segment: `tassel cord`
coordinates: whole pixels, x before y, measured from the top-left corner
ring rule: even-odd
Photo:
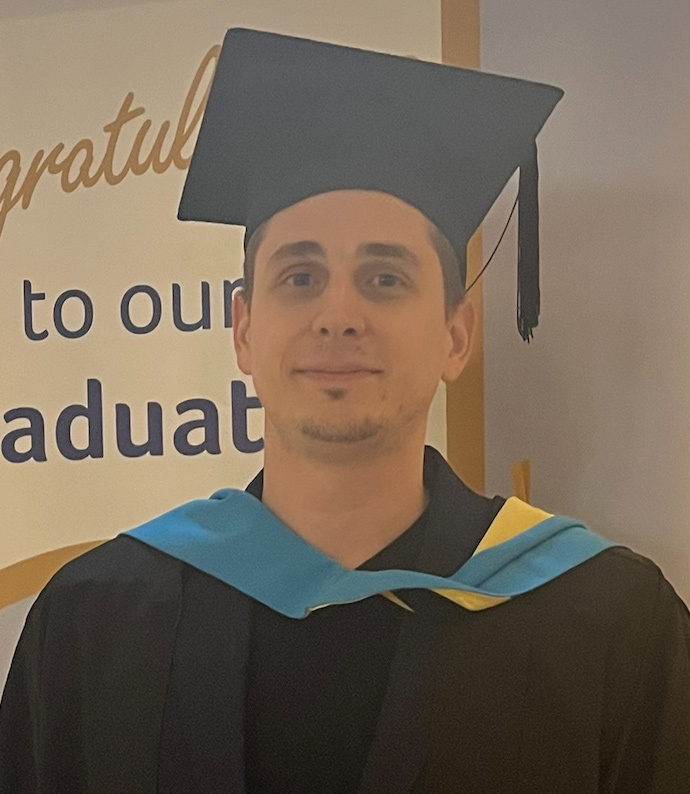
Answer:
[[[466,289],[466,295],[471,289],[477,283],[488,267],[496,254],[507,232],[519,202],[519,193],[516,197],[507,221],[501,234],[491,254],[479,273],[472,282]]]

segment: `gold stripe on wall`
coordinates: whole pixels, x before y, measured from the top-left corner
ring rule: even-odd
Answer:
[[[100,540],[72,545],[49,551],[16,563],[0,570],[0,609],[36,594],[40,591],[59,568],[68,562],[104,542]]]
[[[522,460],[513,464],[511,468],[511,474],[513,483],[514,493],[522,502],[530,503],[531,497],[531,466],[529,460]]]
[[[483,299],[481,281],[472,290],[468,299],[472,301],[477,313],[478,331],[473,354],[463,375],[454,383],[448,385],[446,410],[447,428],[447,458],[454,471],[472,488],[483,494],[485,483],[484,417]],[[441,0],[442,44],[442,59],[444,63],[463,68],[480,69],[480,0]],[[481,229],[470,240],[468,248],[467,278],[469,284],[481,268],[483,255]]]

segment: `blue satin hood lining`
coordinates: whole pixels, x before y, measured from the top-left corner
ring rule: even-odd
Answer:
[[[329,605],[355,602],[376,594],[410,588],[461,591],[503,600],[522,595],[550,581],[614,544],[594,534],[575,520],[560,516],[550,516],[513,538],[476,554],[449,578],[402,570],[363,571],[347,569],[304,541],[273,514],[258,499],[243,491],[225,488],[208,499],[187,503],[125,534],[180,560],[226,583],[288,617],[304,618],[314,609]]]

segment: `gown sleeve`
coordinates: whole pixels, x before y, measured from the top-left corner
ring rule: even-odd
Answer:
[[[99,547],[61,569],[41,593],[30,612],[14,656],[0,708],[0,793],[16,794],[149,794],[155,790],[162,718],[180,603],[180,563],[127,538],[118,538]]]
[[[630,705],[629,715],[619,741],[617,758],[604,791],[614,794],[686,794],[690,789],[690,615],[686,607],[659,572],[659,582],[649,627],[640,626],[640,632],[644,637],[644,650],[637,683]]]
[[[99,652],[109,655],[109,644],[101,644],[100,648],[92,643],[97,622],[88,603],[82,603],[81,595],[61,585],[59,576],[40,595],[30,611],[14,655],[0,707],[0,792],[16,794],[80,794],[92,791],[88,768],[97,758],[89,748],[93,738],[88,711],[102,701],[97,664],[84,665],[84,649],[96,659]],[[104,615],[102,625],[109,623]]]
[[[42,791],[38,781],[39,769],[44,749],[41,745],[41,720],[40,710],[42,699],[41,685],[42,635],[44,600],[40,596],[29,613],[11,665],[0,706],[0,792],[31,793]]]

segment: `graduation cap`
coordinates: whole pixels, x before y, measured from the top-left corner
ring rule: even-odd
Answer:
[[[313,195],[341,189],[357,189],[387,192],[419,210],[442,231],[455,249],[465,281],[467,243],[515,171],[520,167],[518,251],[518,329],[527,341],[539,318],[538,168],[535,138],[564,92],[554,86],[276,34],[236,28],[226,34],[180,204],[179,219],[245,225],[247,241],[254,230],[276,212]]]

